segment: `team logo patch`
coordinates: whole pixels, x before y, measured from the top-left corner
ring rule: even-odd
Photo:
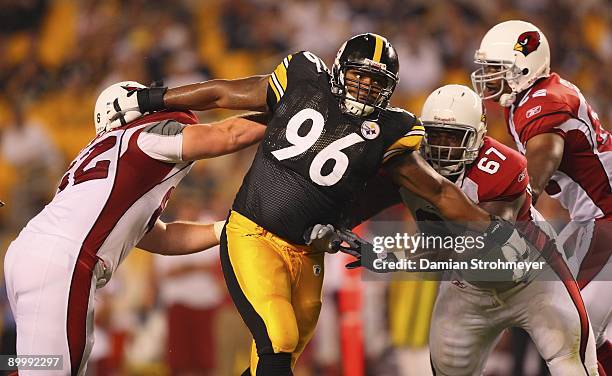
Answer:
[[[361,126],[361,132],[364,138],[371,140],[371,139],[375,139],[380,134],[380,130],[379,126],[376,122],[368,121],[364,121]]]
[[[525,56],[529,55],[533,51],[537,50],[540,44],[540,36],[539,32],[535,31],[528,31],[523,33],[519,36],[517,41],[514,46],[513,50],[521,52]]]
[[[313,274],[318,277],[321,273],[322,268],[321,267],[320,265],[313,265]]]
[[[381,70],[386,70],[386,64],[373,61],[373,60],[367,58],[363,60],[365,61],[364,62],[371,66]]]
[[[526,112],[526,118],[530,118],[537,114],[541,112],[541,104],[530,109]]]
[[[129,97],[138,91],[140,88],[138,87],[126,85],[127,86],[121,86],[121,88],[122,88],[128,92],[127,97]]]

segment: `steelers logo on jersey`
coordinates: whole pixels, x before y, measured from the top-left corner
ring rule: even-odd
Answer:
[[[371,139],[375,139],[380,134],[380,130],[379,126],[376,122],[368,121],[364,121],[361,126],[361,133],[364,138],[371,140]]]

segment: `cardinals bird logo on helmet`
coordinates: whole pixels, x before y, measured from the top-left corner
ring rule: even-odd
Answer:
[[[539,32],[535,31],[528,31],[522,33],[519,37],[513,49],[520,52],[525,56],[529,55],[530,53],[534,51],[539,47],[540,43],[540,36]]]

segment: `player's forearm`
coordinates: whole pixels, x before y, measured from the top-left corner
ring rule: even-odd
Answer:
[[[397,157],[387,166],[393,181],[397,184],[407,189],[437,207],[441,214],[448,220],[466,225],[469,229],[482,232],[486,230],[491,223],[489,214],[472,203],[458,187],[437,173],[417,152]]]
[[[543,166],[542,170],[544,170],[543,172],[539,172],[540,168],[534,167],[530,168],[528,164],[528,174],[530,179],[531,195],[532,193],[533,203],[537,202],[537,201],[540,196],[544,191],[552,175],[558,166],[553,163],[547,163],[547,166]]]
[[[150,252],[165,255],[184,255],[199,252],[218,245],[219,241],[215,235],[214,224],[205,224],[177,221],[179,222],[166,223],[164,231],[154,234],[155,239],[150,239],[147,243],[143,242],[138,246],[143,246],[143,248]]]
[[[489,213],[512,223],[516,221],[519,212],[525,200],[525,195],[521,195],[521,196],[512,201],[495,201],[481,202],[479,205],[482,209]]]
[[[254,76],[249,78],[234,80],[211,80],[168,89],[164,96],[164,103],[167,108],[183,110],[198,110],[200,111],[218,108],[241,110],[266,111],[267,76]]]
[[[185,161],[190,161],[208,158],[212,158],[232,153],[252,145],[258,142],[263,138],[266,127],[253,121],[238,117],[233,117],[214,124],[192,125],[187,127],[183,130],[182,159]]]
[[[474,205],[457,186],[445,179],[441,183],[440,191],[434,197],[431,203],[437,207],[441,213],[447,220],[465,225],[468,229],[476,231],[483,232],[487,229],[491,222],[489,213]]]
[[[252,118],[257,120],[255,121],[265,121],[266,115],[249,114],[242,117],[235,118],[225,124],[224,126],[228,135],[228,141],[227,148],[234,151],[239,150],[252,145],[258,142],[263,138],[266,128],[267,127],[259,123],[248,119]]]
[[[544,190],[550,179],[554,173],[559,167],[563,157],[564,149],[564,140],[560,135],[553,133],[548,133],[535,136],[527,142],[525,155],[528,161],[527,168],[534,203]]]
[[[226,80],[212,80],[208,81],[186,85],[168,89],[163,98],[165,106],[170,109],[187,110],[207,110],[221,107],[224,94],[223,86]]]

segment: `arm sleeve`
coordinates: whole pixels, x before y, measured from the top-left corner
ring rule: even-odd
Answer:
[[[183,131],[186,125],[172,120],[165,120],[163,121],[154,123],[144,128],[138,136],[137,143],[139,148],[146,154],[152,158],[163,162],[172,163],[182,163],[182,155]]]
[[[530,139],[540,134],[549,133],[556,133],[565,139],[565,131],[559,127],[572,117],[570,109],[563,103],[548,102],[529,107],[518,113],[514,120],[516,122],[520,122],[524,124],[521,128],[521,132],[520,137],[522,142],[525,143]]]
[[[281,102],[287,90],[296,85],[299,85],[308,80],[315,80],[322,74],[329,75],[329,71],[321,59],[309,51],[300,51],[284,58],[271,74],[268,81],[267,98],[267,104],[270,111],[273,112]]]
[[[286,91],[288,82],[288,71],[289,65],[294,55],[287,55],[270,75],[268,82],[267,95],[267,100],[268,108],[272,111],[274,110]]]
[[[396,156],[407,152],[418,151],[425,133],[425,129],[421,121],[417,118],[413,118],[413,120],[409,120],[411,125],[408,131],[390,145],[385,151],[383,157],[383,163],[385,163]]]

